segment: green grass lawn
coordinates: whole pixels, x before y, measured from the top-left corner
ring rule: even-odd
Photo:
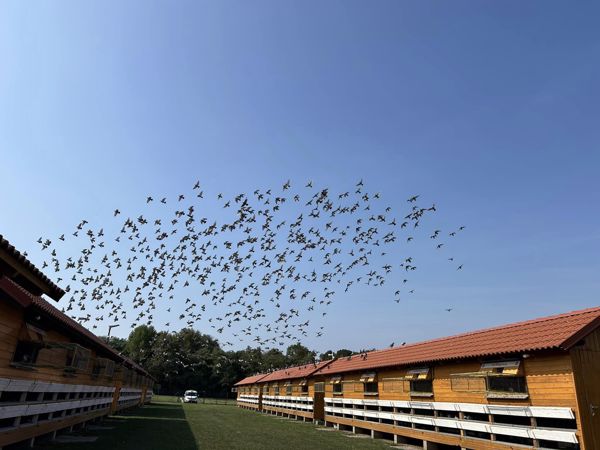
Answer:
[[[152,404],[111,417],[103,422],[102,426],[115,428],[110,430],[88,431],[78,434],[98,436],[96,443],[76,444],[41,444],[38,448],[61,450],[138,450],[163,450],[246,449],[283,449],[287,450],[314,449],[340,450],[351,449],[380,449],[389,448],[389,442],[364,438],[350,438],[337,431],[318,431],[313,424],[290,420],[241,409],[231,405],[208,403],[190,404],[182,405],[172,398],[164,398],[158,397]]]

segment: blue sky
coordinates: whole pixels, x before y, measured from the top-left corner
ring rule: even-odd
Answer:
[[[140,209],[147,194],[173,196],[200,179],[206,192],[231,194],[308,179],[341,191],[362,178],[392,205],[402,207],[413,192],[435,201],[444,224],[463,224],[468,227],[457,249],[466,269],[458,275],[433,262],[416,280],[416,296],[398,307],[368,288],[338,299],[325,320],[326,336],[305,342],[316,349],[384,347],[391,342],[413,341],[600,304],[600,184],[598,174],[600,163],[600,32],[596,24],[600,8],[596,2],[334,2],[241,1],[197,2],[39,2],[34,8],[16,0],[0,4],[0,186],[3,193],[0,232],[36,262],[42,261],[35,242],[40,235],[56,235],[74,226],[82,217],[101,223],[115,207]]]

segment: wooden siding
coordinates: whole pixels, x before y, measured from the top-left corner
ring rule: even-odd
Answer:
[[[0,381],[0,393],[4,390],[13,391],[23,389],[23,399],[27,392],[42,392],[38,400],[25,403],[1,403],[0,412],[16,411],[15,405],[23,405],[24,416],[16,415],[14,426],[0,430],[0,447],[78,424],[122,409],[140,405],[145,401],[146,393],[152,389],[153,381],[137,370],[127,369],[120,365],[122,361],[115,361],[115,372],[111,377],[104,374],[95,377],[92,373],[93,361],[100,356],[94,350],[90,350],[90,359],[86,370],[69,373],[64,370],[66,363],[66,351],[40,351],[36,366],[29,368],[19,367],[12,364],[14,354],[18,341],[24,337],[25,323],[25,314],[23,309],[0,290]],[[45,408],[57,410],[73,402],[71,398],[60,400],[50,395],[48,400],[42,389],[55,389],[55,385],[62,385],[63,392],[95,391],[93,387],[111,388],[108,400],[100,409],[74,406],[69,416],[53,415],[51,420],[37,421],[38,413],[30,413],[34,423],[21,423],[21,417],[29,417],[27,411],[41,411]],[[86,349],[87,345],[76,341],[72,336],[68,336],[62,332],[46,327],[44,341],[49,342],[71,344],[79,344]],[[81,404],[98,403],[95,398],[89,399],[81,399]]]
[[[574,371],[574,379],[577,390],[578,412],[583,433],[583,442],[582,449],[589,450],[600,449],[600,330],[596,330],[585,338],[583,345],[577,345],[571,351],[571,355]]]
[[[410,368],[396,368],[334,374],[318,381],[325,381],[325,399],[327,408],[327,399],[343,401],[343,399],[369,402],[375,404],[387,401],[401,401],[424,405],[447,404],[461,404],[467,409],[477,410],[476,405],[487,405],[498,414],[503,414],[503,409],[512,407],[517,408],[538,407],[542,408],[561,409],[560,413],[564,416],[568,410],[575,419],[570,435],[581,443],[582,437],[571,358],[568,352],[555,351],[527,355],[521,364],[521,374],[525,377],[527,385],[527,398],[489,398],[483,383],[483,388],[472,392],[464,392],[453,389],[453,379],[451,375],[480,372],[482,361],[475,360],[454,362],[431,366],[429,372],[433,387],[433,395],[411,395],[410,384],[406,379]],[[463,446],[477,442],[476,448],[503,449],[510,448],[511,444],[496,442],[492,433],[489,440],[474,439],[463,434],[457,437],[416,429],[406,432],[406,428],[336,415],[325,412],[325,418],[328,422],[348,424],[352,422],[353,426],[391,433],[392,431],[409,437],[416,436],[437,442]],[[378,390],[377,394],[365,393],[360,377],[375,371]],[[331,378],[341,376],[343,388],[342,394],[334,394]],[[538,433],[533,422],[525,433]],[[439,434],[441,439],[430,439],[433,434]],[[489,414],[489,420],[492,425],[494,418]],[[315,416],[319,412],[315,409]]]
[[[325,397],[358,398],[374,398],[394,400],[416,400],[446,402],[455,402],[489,404],[526,405],[570,407],[575,409],[577,405],[571,360],[569,354],[561,353],[534,355],[524,360],[524,369],[529,395],[527,399],[487,399],[485,392],[457,392],[452,389],[451,375],[455,374],[475,372],[480,371],[481,361],[458,362],[431,367],[431,376],[433,383],[433,396],[427,397],[411,397],[410,392],[406,384],[401,387],[406,382],[398,381],[393,385],[391,380],[402,378],[406,376],[409,369],[381,369],[377,371],[378,395],[365,394],[360,379],[365,372],[375,372],[371,371],[352,372],[341,375],[344,388],[342,395],[333,393],[333,385],[330,381],[331,377],[325,378]]]

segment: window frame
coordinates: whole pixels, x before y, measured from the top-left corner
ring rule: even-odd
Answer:
[[[410,381],[410,396],[427,397],[432,397],[434,393],[433,380],[431,379],[415,379]],[[416,384],[422,384],[424,383],[428,384],[431,387],[430,390],[423,390],[415,387]]]
[[[335,395],[343,395],[343,385],[342,378],[341,376],[338,376],[331,378],[330,382],[332,385],[332,394]]]
[[[375,396],[379,395],[379,383],[376,381],[372,381],[370,382],[363,382],[363,391],[364,395],[369,396]],[[368,390],[368,386],[373,387],[374,385],[374,390]]]
[[[499,375],[501,376],[488,375],[486,378],[486,394],[487,398],[520,398],[526,396],[528,397],[528,389],[526,377],[517,375]],[[523,390],[505,390],[497,389],[496,385],[493,389],[491,380],[498,381],[502,380],[504,381],[511,380],[518,381],[519,387]]]
[[[13,354],[10,365],[17,368],[26,368],[30,370],[34,370],[38,359],[40,350],[43,348],[43,344],[36,342],[28,340],[19,340],[16,345]],[[22,356],[31,355],[31,361],[24,361],[21,357],[21,361],[16,361],[16,358],[19,353],[20,349]],[[27,346],[30,348],[26,349],[20,348],[21,347]]]

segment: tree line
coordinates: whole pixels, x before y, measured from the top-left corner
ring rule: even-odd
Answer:
[[[343,349],[318,353],[299,343],[288,346],[285,353],[278,349],[264,350],[258,347],[234,351],[224,351],[217,340],[210,336],[188,328],[175,332],[158,331],[152,326],[143,325],[135,328],[126,339],[116,337],[106,338],[111,346],[143,367],[156,379],[155,393],[170,395],[179,395],[187,389],[197,390],[202,396],[223,398],[231,395],[230,391],[234,384],[245,377],[258,373],[262,373],[298,365],[313,363],[334,358],[346,357],[355,353],[350,350]]]

